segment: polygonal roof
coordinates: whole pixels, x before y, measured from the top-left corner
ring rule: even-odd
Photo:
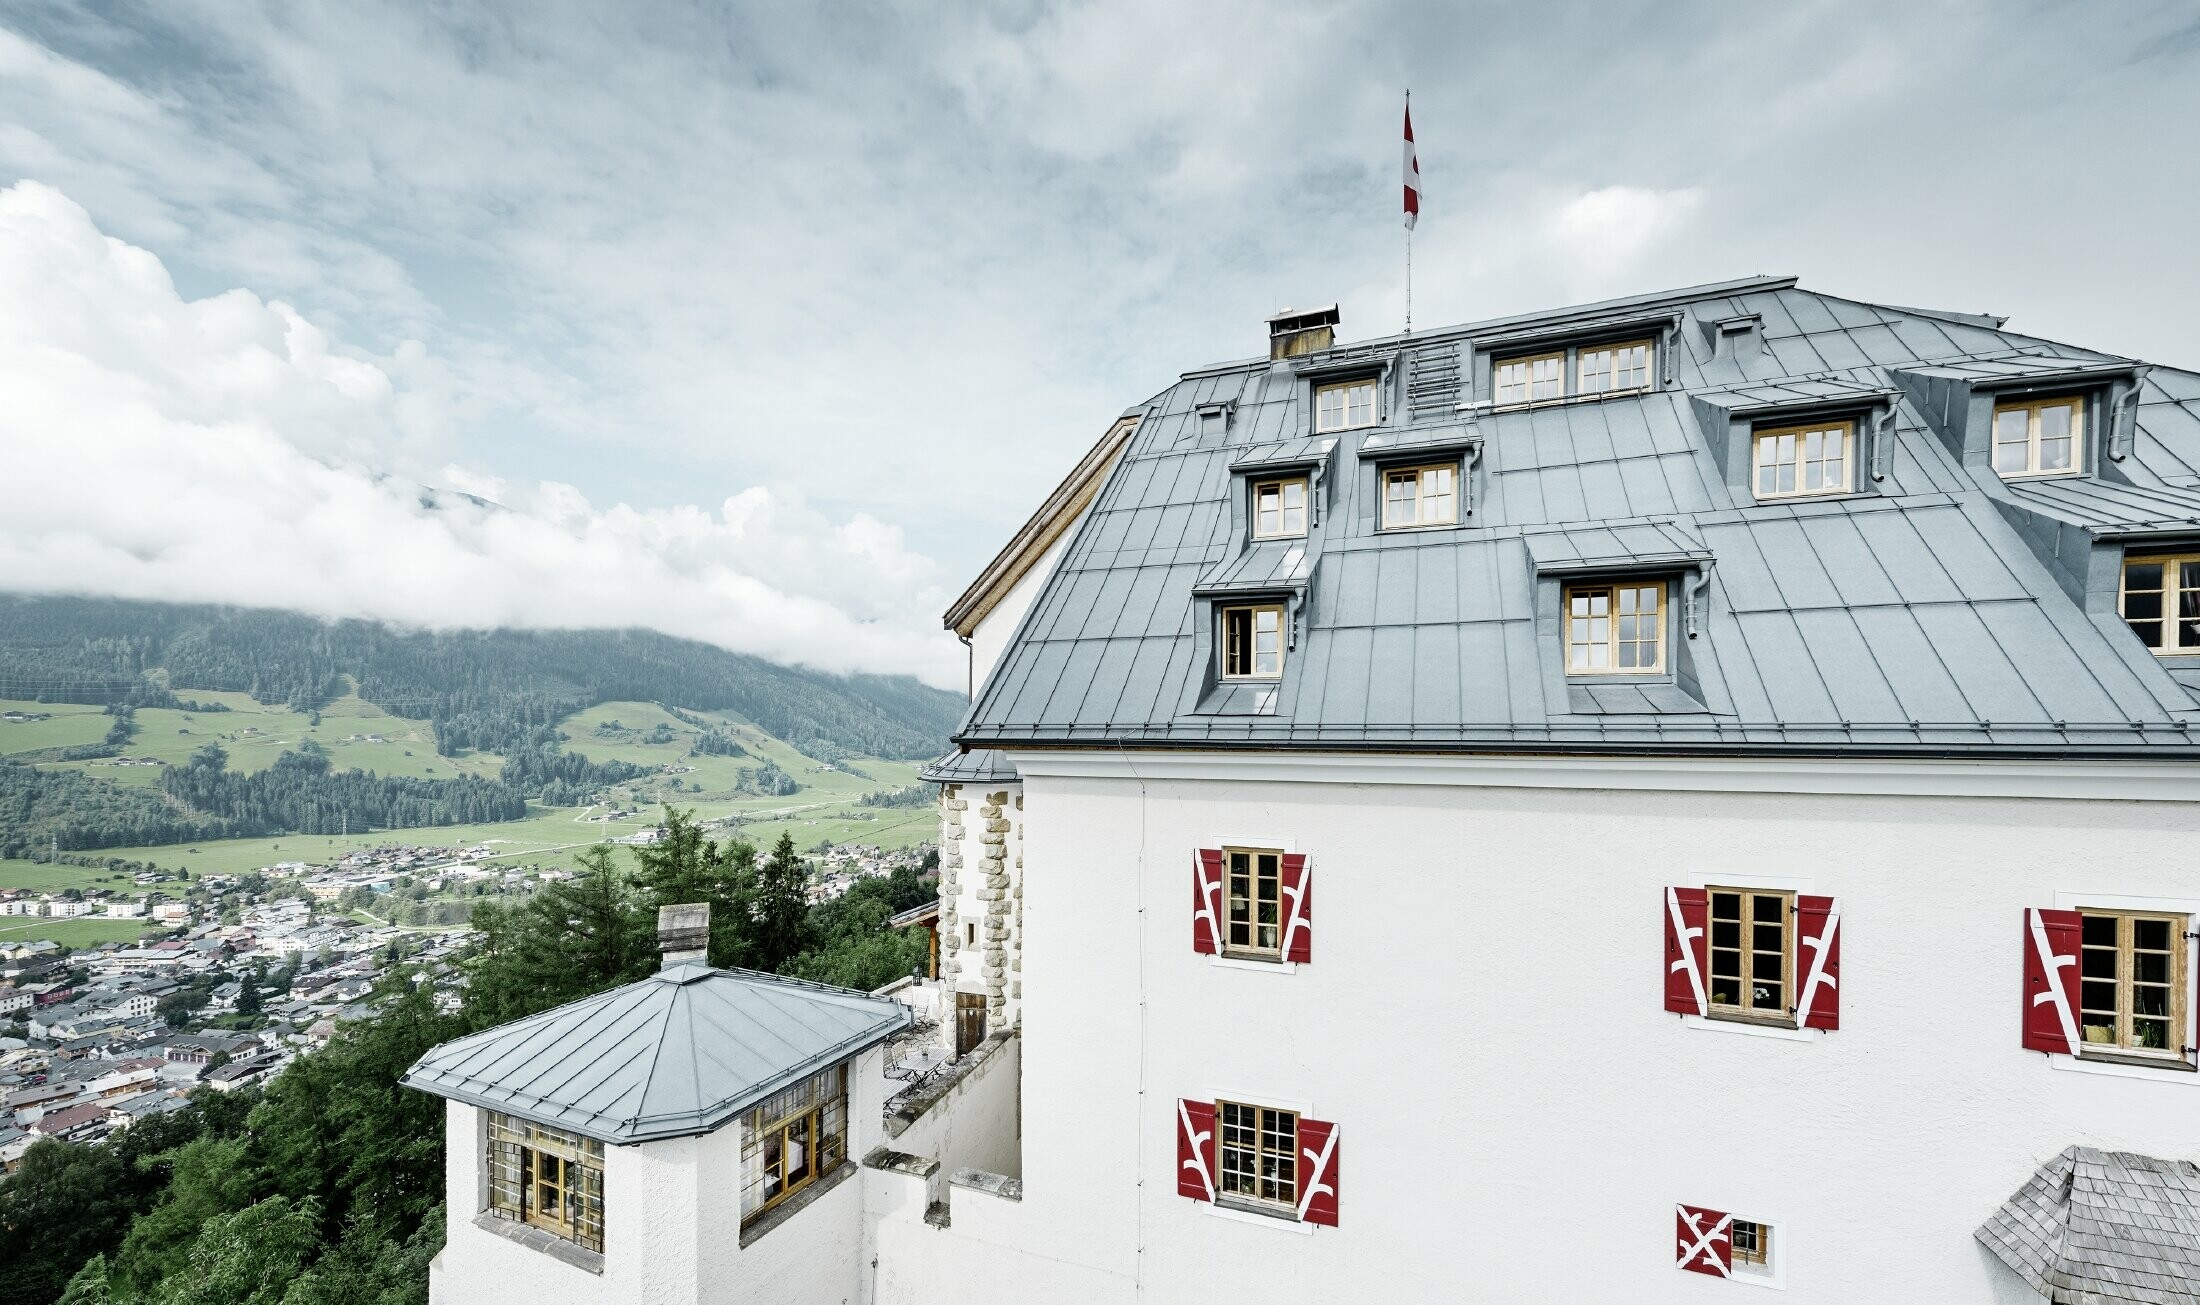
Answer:
[[[789,1085],[888,1039],[914,1022],[909,1007],[870,994],[744,970],[723,970],[688,961],[645,979],[436,1047],[423,1056],[400,1080],[407,1086],[616,1144],[707,1133]]]

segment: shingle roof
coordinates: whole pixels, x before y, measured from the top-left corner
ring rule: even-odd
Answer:
[[[2200,1164],[2072,1146],[2043,1166],[1976,1231],[1977,1239],[2054,1305],[2200,1305]]]
[[[2200,377],[2010,333],[1988,318],[1861,305],[1767,277],[1345,346],[1281,363],[1260,359],[1195,370],[1140,408],[1140,425],[977,698],[956,741],[975,751],[1029,745],[1470,749],[1949,752],[2200,756],[2191,732],[2200,704],[2089,590],[2082,551],[2118,533],[2195,529],[2185,509],[2200,513]],[[2006,484],[1962,456],[1953,429],[1972,390],[2053,378],[2139,384],[2116,451],[2096,476]],[[1665,684],[1570,683],[1560,667],[1553,578],[1604,569],[1666,571],[1691,625],[1673,640],[1680,668]],[[1543,340],[1590,322],[1658,332],[1658,388],[1493,411],[1479,399],[1489,380],[1447,380],[1433,407],[1427,378],[1473,377],[1459,358],[1494,337]],[[1757,502],[1723,448],[1729,418],[1850,404],[1884,408],[1889,452],[1858,471],[1860,494],[1822,499]],[[1293,634],[1280,683],[1216,682],[1205,602],[1257,593],[1292,603]],[[1409,532],[1377,530],[1378,471],[1417,448],[1452,449],[1462,460],[1462,525]],[[1305,541],[1249,541],[1238,486],[1247,469],[1293,457],[1319,463],[1319,520]],[[1311,439],[1305,377],[1379,368],[1387,388],[1381,425]]]
[[[431,1049],[404,1075],[404,1085],[615,1144],[707,1133],[786,1086],[893,1036],[914,1020],[906,1005],[859,992],[742,970],[717,970],[691,961],[616,989]]]

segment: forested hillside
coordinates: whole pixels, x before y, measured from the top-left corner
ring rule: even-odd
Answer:
[[[478,749],[512,755],[545,747],[550,726],[567,714],[606,700],[658,701],[738,714],[810,755],[827,759],[857,755],[910,759],[935,756],[962,714],[963,699],[905,677],[837,676],[786,666],[647,631],[408,632],[365,621],[328,622],[283,612],[93,599],[0,597],[0,698],[167,706],[194,690],[244,692],[261,702],[310,711],[356,687],[359,697],[397,716],[433,721],[441,750]]]

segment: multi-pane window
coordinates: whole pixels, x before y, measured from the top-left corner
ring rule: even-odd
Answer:
[[[1561,398],[1564,392],[1565,352],[1558,352],[1498,361],[1494,366],[1495,400],[1498,405],[1514,404]]]
[[[1315,431],[1320,432],[1336,431],[1371,425],[1376,422],[1377,384],[1373,378],[1323,384],[1315,390]]]
[[[495,1112],[488,1114],[487,1159],[489,1214],[525,1223],[589,1250],[603,1251],[603,1142]]]
[[[1254,535],[1255,539],[1298,537],[1307,534],[1307,508],[1308,480],[1303,477],[1259,482],[1254,485]]]
[[[1787,892],[1714,887],[1708,891],[1709,943],[1709,1004],[1713,1015],[1783,1018],[1789,1013],[1792,942],[1793,894]]]
[[[1226,849],[1226,952],[1272,957],[1280,955],[1280,851],[1249,849]]]
[[[2163,655],[2200,653],[2200,555],[2128,558],[2123,567],[2119,610],[2133,632],[2147,648]]]
[[[1431,466],[1390,469],[1383,473],[1382,527],[1386,529],[1395,529],[1455,524],[1457,520],[1457,463],[1445,463]]]
[[[1643,584],[1569,585],[1565,592],[1566,668],[1569,674],[1655,674],[1664,670],[1664,583],[1654,582]]]
[[[1747,1266],[1770,1267],[1772,1228],[1764,1223],[1736,1218],[1731,1222],[1730,1231],[1733,1261],[1737,1267]]]
[[[2084,1047],[2181,1055],[2185,1015],[2185,937],[2189,916],[2081,910],[2080,1022]]]
[[[1645,340],[1583,348],[1577,354],[1577,393],[1591,394],[1647,388],[1649,380],[1650,341]]]
[[[799,1193],[822,1176],[833,1172],[846,1157],[846,1066],[840,1064],[784,1090],[745,1114],[742,1124],[742,1181],[740,1209],[744,1223]]]
[[[1760,498],[1838,493],[1850,490],[1852,424],[1846,421],[1826,422],[1756,431],[1754,441],[1755,494]]]
[[[1283,660],[1282,608],[1276,604],[1226,608],[1222,613],[1223,677],[1227,679],[1271,679],[1280,678]]]
[[[2003,476],[2053,474],[2075,470],[2083,453],[2085,401],[2082,397],[2065,397],[1997,404],[1993,412],[1993,468]]]
[[[1295,1208],[1297,1197],[1298,1118],[1295,1112],[1224,1101],[1217,1103],[1219,1131],[1218,1148],[1219,1191],[1222,1195]]]

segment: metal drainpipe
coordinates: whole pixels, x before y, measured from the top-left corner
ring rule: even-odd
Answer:
[[[970,637],[958,634],[958,638],[966,650],[966,701],[974,701],[974,646]]]

